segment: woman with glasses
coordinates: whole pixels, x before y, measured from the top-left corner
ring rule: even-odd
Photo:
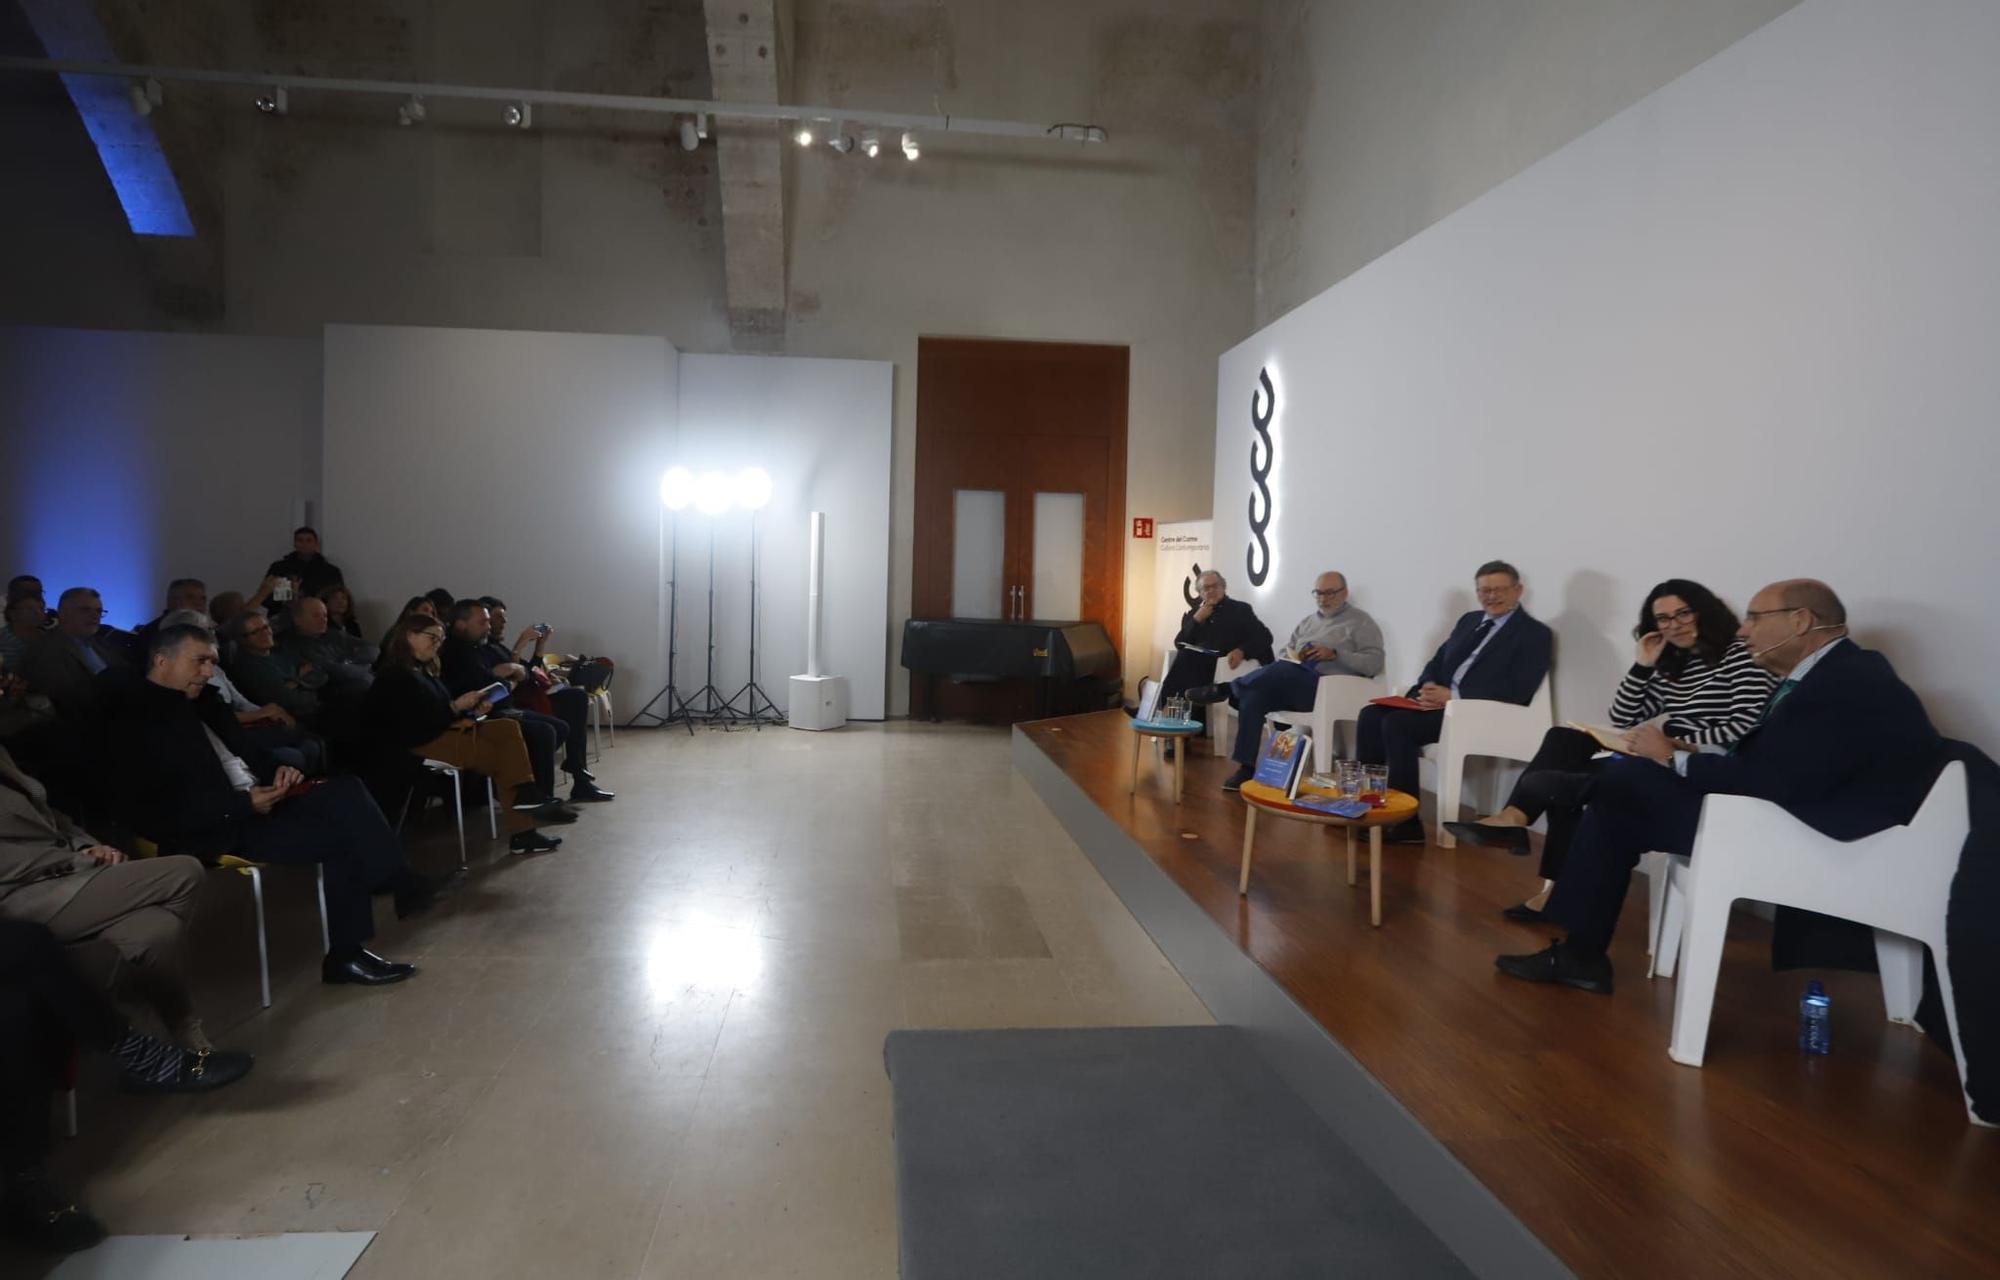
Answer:
[[[1635,660],[1614,693],[1610,711],[1612,726],[1623,731],[1664,716],[1663,730],[1681,750],[1725,750],[1757,725],[1771,697],[1774,679],[1753,664],[1748,649],[1735,638],[1739,623],[1732,610],[1704,586],[1686,579],[1669,579],[1648,592],[1635,630]],[[1542,889],[1532,899],[1502,911],[1509,920],[1536,922],[1558,874],[1605,748],[1588,733],[1564,727],[1551,728],[1501,811],[1472,823],[1446,823],[1455,836],[1470,843],[1499,847],[1521,856],[1530,851],[1527,827],[1546,814],[1549,828],[1541,860]]]
[[[538,787],[519,725],[511,720],[486,717],[492,708],[488,689],[476,689],[454,697],[439,678],[439,653],[446,636],[445,626],[424,612],[407,612],[392,631],[375,679],[366,696],[366,717],[376,761],[383,763],[400,759],[406,766],[410,755],[442,761],[489,777],[511,801],[502,813],[513,852],[537,853],[555,850],[562,842],[533,829],[536,816],[566,821],[558,804]]]

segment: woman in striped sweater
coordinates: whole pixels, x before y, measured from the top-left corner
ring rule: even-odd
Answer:
[[[1663,730],[1679,747],[1692,751],[1725,749],[1758,725],[1773,691],[1773,678],[1752,664],[1748,650],[1736,637],[1739,622],[1732,610],[1704,586],[1686,579],[1661,582],[1648,594],[1635,630],[1635,661],[1618,686],[1611,705],[1611,724],[1625,730],[1664,716]],[[1541,921],[1541,909],[1564,860],[1591,781],[1602,762],[1592,759],[1604,749],[1590,734],[1563,727],[1551,728],[1502,810],[1473,824],[1447,823],[1460,840],[1505,848],[1518,855],[1529,853],[1527,826],[1545,814],[1549,823],[1541,860],[1542,890],[1531,899],[1502,911],[1509,920]]]

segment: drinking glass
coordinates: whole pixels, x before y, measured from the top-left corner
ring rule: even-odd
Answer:
[[[1341,760],[1338,765],[1338,771],[1340,795],[1344,799],[1355,799],[1359,797],[1362,781],[1359,763],[1349,760]]]
[[[1380,807],[1385,804],[1388,792],[1388,771],[1386,765],[1371,765],[1363,766],[1364,777],[1360,798],[1374,807]]]

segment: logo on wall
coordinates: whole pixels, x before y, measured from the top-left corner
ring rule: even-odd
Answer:
[[[1190,572],[1183,580],[1182,589],[1183,598],[1191,610],[1199,604],[1199,596],[1196,584],[1205,571],[1197,562],[1192,564]]]
[[[1253,389],[1251,407],[1251,423],[1255,437],[1251,443],[1250,471],[1253,487],[1248,506],[1251,543],[1246,550],[1246,567],[1251,585],[1261,587],[1267,581],[1271,566],[1270,546],[1266,535],[1273,517],[1272,496],[1267,482],[1274,463],[1275,451],[1269,428],[1275,416],[1276,400],[1275,391],[1267,370],[1260,369],[1258,382],[1261,389],[1263,408],[1259,409],[1259,390]],[[1263,461],[1259,461],[1258,446],[1260,440],[1263,447]],[[1258,511],[1260,495],[1262,500],[1262,514]]]

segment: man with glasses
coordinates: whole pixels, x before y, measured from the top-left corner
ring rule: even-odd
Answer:
[[[1266,667],[1275,662],[1271,634],[1248,603],[1228,596],[1225,578],[1213,569],[1202,572],[1197,582],[1197,603],[1184,614],[1175,641],[1175,654],[1162,682],[1161,697],[1177,696],[1214,681],[1219,664],[1232,674],[1249,658]],[[1170,753],[1177,745],[1171,738],[1166,745]]]
[[[1329,570],[1317,576],[1311,592],[1317,608],[1297,624],[1275,662],[1226,684],[1209,684],[1188,690],[1191,701],[1211,704],[1228,699],[1238,709],[1239,725],[1231,757],[1240,766],[1223,784],[1224,790],[1237,790],[1252,777],[1266,717],[1272,711],[1310,709],[1316,699],[1318,678],[1335,674],[1373,676],[1383,668],[1384,650],[1380,628],[1369,615],[1350,603],[1345,575]]]
[[[316,725],[322,712],[321,693],[327,683],[327,675],[293,653],[278,647],[269,616],[260,608],[246,608],[234,616],[224,632],[233,645],[227,673],[246,699],[260,706],[277,705],[296,722]]]
[[[1780,679],[1758,725],[1725,752],[1682,750],[1656,726],[1644,725],[1631,734],[1632,757],[1610,763],[1598,776],[1544,916],[1568,928],[1568,937],[1535,954],[1497,956],[1499,971],[1522,980],[1566,985],[1598,993],[1612,991],[1612,967],[1606,955],[1637,860],[1649,849],[1690,854],[1705,795],[1740,794],[1769,800],[1833,840],[1853,840],[1909,821],[1923,802],[1943,762],[1943,744],[1915,693],[1898,678],[1885,657],[1848,641],[1845,608],[1830,586],[1814,580],[1798,579],[1768,585],[1751,600],[1738,633],[1757,665]]]
[[[1389,765],[1388,786],[1415,796],[1419,790],[1419,759],[1423,747],[1440,740],[1446,703],[1453,698],[1493,700],[1525,705],[1532,701],[1550,669],[1553,644],[1552,630],[1520,606],[1524,588],[1517,568],[1496,559],[1480,566],[1475,575],[1475,591],[1480,607],[1461,616],[1405,696],[1421,705],[1415,708],[1364,706],[1357,720],[1357,755],[1365,763]],[[1428,842],[1421,821],[1414,817],[1383,832],[1388,843],[1422,845]]]
[[[123,651],[99,633],[104,611],[99,593],[88,586],[65,589],[58,601],[56,626],[28,647],[22,658],[20,674],[33,689],[47,696],[61,718],[80,724],[94,723],[102,701],[95,677],[107,670],[131,670],[131,665]]]

